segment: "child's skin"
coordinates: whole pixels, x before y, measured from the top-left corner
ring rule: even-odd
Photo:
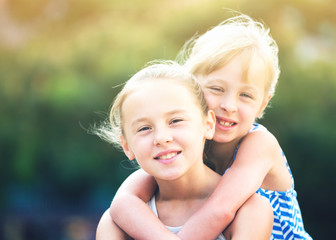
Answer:
[[[259,187],[280,191],[285,191],[291,187],[291,178],[282,157],[280,148],[275,138],[271,135],[267,135],[263,132],[254,132],[246,135],[257,117],[262,113],[272,95],[265,95],[264,89],[265,78],[256,76],[262,76],[262,71],[257,65],[254,72],[251,73],[251,81],[247,84],[243,79],[244,54],[235,57],[226,65],[206,76],[198,76],[198,79],[202,86],[209,108],[215,111],[217,123],[216,130],[209,155],[212,160],[215,163],[217,172],[223,173],[233,160],[233,155],[238,144],[241,143],[235,160],[231,167],[223,176],[215,192],[202,208],[206,211],[199,211],[186,223],[179,236],[183,239],[190,235],[189,228],[199,223],[197,217],[203,221],[210,221],[214,217],[222,218],[222,221],[217,221],[218,227],[213,223],[212,230],[227,226],[230,222],[231,217],[247,199],[251,195],[256,192]],[[225,203],[226,206],[220,211],[216,210],[211,206],[216,206],[221,203]],[[196,236],[204,234],[203,228]],[[215,196],[220,190],[220,195]],[[201,237],[199,239],[205,239]]]
[[[279,73],[276,44],[268,35],[266,30],[255,29],[255,23],[246,17],[248,22],[247,27],[243,26],[242,31],[234,25],[227,28],[218,36],[216,31],[210,31],[199,38],[185,64],[189,71],[194,74],[201,85],[209,108],[215,112],[216,118],[216,128],[213,140],[210,145],[210,150],[206,153],[215,165],[217,173],[224,174],[208,201],[189,218],[178,235],[182,239],[213,239],[224,229],[228,227],[241,207],[257,190],[262,189],[273,191],[279,194],[290,193],[292,202],[298,207],[291,175],[286,165],[282,151],[275,137],[267,131],[255,131],[249,132],[257,118],[261,116],[273,95]],[[167,231],[162,231],[158,223],[144,204],[156,189],[155,181],[142,172],[136,172],[135,175],[126,180],[118,191],[111,205],[110,211],[113,219],[121,228],[128,232],[133,230],[132,235],[144,239],[148,239],[156,234],[164,239]],[[302,226],[295,227],[292,233],[299,233],[303,239],[310,239],[309,235],[305,232]],[[127,211],[130,205],[138,209],[139,216],[131,216],[131,211]],[[145,228],[148,220],[152,229],[150,234],[140,230]],[[300,225],[301,215],[299,209],[290,221],[298,219]],[[255,222],[252,215],[244,220]],[[246,39],[254,43],[244,46]],[[141,215],[142,222],[138,221]],[[241,46],[236,47],[240,42]]]
[[[120,109],[122,124],[121,144],[124,152],[130,160],[136,159],[143,170],[153,177],[158,185],[158,189],[155,195],[157,208],[161,222],[170,226],[182,226],[195,211],[201,207],[215,188],[222,177],[203,163],[203,150],[206,139],[211,139],[215,130],[215,116],[213,111],[207,111],[207,106],[202,96],[193,94],[186,86],[181,84],[182,80],[159,78],[149,78],[141,81],[141,86],[131,90],[123,99]],[[235,220],[225,232],[226,239],[245,239],[249,238],[262,239],[269,239],[271,232],[273,221],[272,209],[266,199],[254,194],[241,209],[238,213]],[[129,236],[116,225],[109,214],[105,212],[97,229],[97,239],[129,239]],[[151,236],[145,239],[178,239],[176,235],[169,232],[163,236]],[[259,226],[251,229],[252,223],[245,221],[245,215],[253,214]],[[142,231],[151,232],[150,225]],[[203,104],[199,104],[199,98],[203,99]],[[136,236],[131,236],[137,239],[143,239]],[[137,214],[137,209],[135,209],[134,214]]]

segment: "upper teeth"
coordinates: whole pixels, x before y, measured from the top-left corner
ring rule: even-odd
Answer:
[[[168,153],[170,154],[163,155],[158,158],[162,159],[168,159],[173,157],[177,155],[177,153]]]
[[[219,124],[227,127],[231,126],[235,123],[231,122],[228,122],[220,121]]]

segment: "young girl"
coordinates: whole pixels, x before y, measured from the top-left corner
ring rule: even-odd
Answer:
[[[112,107],[110,115],[111,128],[102,128],[99,133],[107,140],[120,143],[124,152],[130,160],[136,159],[141,168],[154,178],[158,186],[157,190],[148,202],[150,208],[168,228],[172,233],[177,233],[186,221],[208,198],[221,178],[219,174],[207,167],[203,162],[203,152],[205,140],[212,138],[215,128],[215,119],[214,112],[208,109],[200,86],[187,71],[176,63],[170,62],[150,66],[140,71],[129,80],[117,97]],[[236,239],[246,239],[250,237],[257,239],[269,239],[273,222],[272,210],[267,200],[255,194],[237,214],[236,221],[242,218],[238,225],[234,223],[225,231],[226,239],[231,239],[231,234]],[[97,230],[97,239],[125,239],[129,237],[114,223],[109,214],[104,213]],[[249,227],[253,224],[244,222],[244,215],[256,213],[260,210],[260,214],[256,219],[260,224],[257,229]],[[224,239],[224,235],[220,232],[216,239]],[[163,239],[165,238],[152,236],[146,239]],[[151,232],[150,226],[141,231]],[[178,238],[171,233],[169,239]],[[136,215],[137,208],[132,209]]]
[[[276,83],[279,75],[278,58],[278,49],[274,40],[270,37],[269,32],[262,24],[242,15],[227,20],[187,44],[181,55],[185,57],[185,67],[194,74],[201,85],[209,108],[215,112],[216,118],[216,128],[213,140],[207,153],[214,163],[217,172],[224,175],[206,203],[189,218],[178,235],[181,239],[213,239],[220,232],[227,227],[234,217],[236,212],[249,197],[256,192],[268,199],[272,206],[274,215],[274,223],[271,239],[311,239],[310,235],[305,231],[299,206],[297,201],[293,178],[287,161],[275,137],[262,126],[255,123],[256,119],[262,116],[263,112],[274,93]],[[155,183],[151,178],[138,172],[125,181],[117,193],[111,205],[111,215],[126,232],[134,223],[140,228],[146,227],[146,221],[151,219],[149,211],[143,207],[154,191]],[[130,206],[136,207],[144,220],[140,223],[136,221],[136,217],[130,217]],[[149,237],[146,232],[138,231],[139,236],[145,239]],[[150,227],[159,229],[157,225],[152,222]],[[160,232],[163,237],[167,232]]]

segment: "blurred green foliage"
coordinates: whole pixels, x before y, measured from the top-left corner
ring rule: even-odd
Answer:
[[[116,190],[123,180],[132,170],[124,156],[110,145],[87,133],[88,128],[106,117],[109,107],[121,84],[142,67],[147,61],[157,59],[174,59],[184,42],[197,33],[201,33],[233,14],[227,8],[242,12],[265,22],[269,27],[280,48],[281,75],[275,97],[261,122],[276,135],[286,154],[292,169],[307,231],[316,239],[325,239],[331,235],[335,221],[332,216],[336,213],[333,203],[336,194],[332,184],[336,182],[335,172],[336,168],[336,129],[334,125],[336,121],[336,53],[336,3],[332,0],[261,1],[229,0],[170,0],[132,0],[128,1],[106,0],[13,0],[2,0],[0,6],[0,209],[7,218],[39,212],[53,214],[62,211],[66,214],[88,214],[97,220],[111,200]]]

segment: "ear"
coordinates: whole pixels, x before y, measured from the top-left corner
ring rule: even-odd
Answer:
[[[263,115],[263,113],[265,109],[269,103],[269,102],[273,96],[272,94],[268,94],[263,101],[263,102],[259,111],[257,115],[257,118],[261,118]]]
[[[205,138],[209,140],[212,139],[215,132],[216,120],[216,119],[214,111],[210,110],[209,110],[207,115],[206,122],[206,127]]]
[[[130,149],[128,144],[126,140],[123,136],[120,136],[120,140],[123,150],[125,154],[128,158],[130,160],[134,160],[135,156],[131,149]]]

